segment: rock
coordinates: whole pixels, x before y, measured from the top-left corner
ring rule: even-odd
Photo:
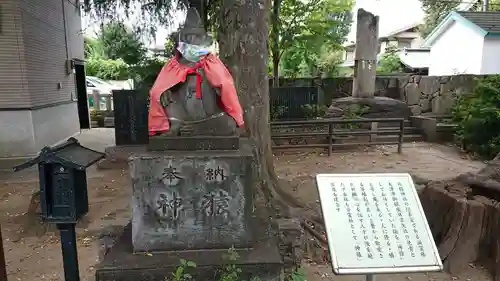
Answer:
[[[420,106],[418,105],[412,105],[408,107],[410,108],[410,110],[412,114],[412,115],[417,116],[421,114],[422,112],[422,110]]]
[[[412,84],[408,84],[405,88],[405,91],[406,101],[408,105],[415,105],[419,104],[422,93],[421,93],[420,89],[416,83],[410,83]]]
[[[427,112],[431,110],[431,104],[429,99],[422,99],[421,98],[420,103],[421,112]]]
[[[426,76],[421,78],[419,85],[420,91],[426,94],[432,94],[440,91],[440,86],[441,88],[439,77],[431,76]]]
[[[342,117],[343,113],[346,112],[351,105],[358,105],[362,107],[367,107],[367,111],[362,116],[366,118],[408,118],[411,114],[407,104],[401,101],[394,99],[385,97],[363,98],[346,97],[333,100],[331,105],[325,114],[325,118],[337,118]]]
[[[300,220],[296,219],[282,219],[278,219],[273,222],[278,230],[278,237],[280,252],[283,258],[285,264],[285,268],[288,269],[289,273],[293,272],[294,269],[300,266],[304,256],[305,235],[303,227],[301,225]]]

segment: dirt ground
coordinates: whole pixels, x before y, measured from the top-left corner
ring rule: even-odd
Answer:
[[[427,179],[446,179],[465,172],[479,170],[484,164],[480,162],[470,161],[450,147],[420,143],[406,144],[401,155],[397,154],[395,147],[382,147],[335,153],[330,157],[320,153],[293,152],[279,153],[276,157],[275,165],[280,178],[291,183],[289,192],[313,209],[318,208],[318,197],[313,177],[318,173],[363,172],[409,172],[416,176]],[[31,192],[38,187],[37,174],[34,170],[14,175],[0,173],[0,222],[2,228],[9,280],[63,280],[61,251],[57,233],[49,233],[38,237],[32,227],[26,225],[23,214],[27,211]],[[103,171],[91,170],[89,174],[89,199],[91,203],[89,215],[78,225],[78,245],[81,280],[94,280],[94,267],[98,260],[99,245],[97,237],[103,230],[115,226],[124,226],[130,218],[129,203],[131,195],[126,171],[113,170]],[[450,276],[445,273],[377,276],[378,280],[394,281],[413,280],[417,281],[432,280],[440,281],[451,280],[470,280],[474,281],[491,280],[481,268],[471,265],[470,269],[459,276]],[[330,280],[346,281],[351,280],[364,280],[362,276],[334,276],[329,265],[320,265],[305,261],[304,269],[307,273],[309,281]]]

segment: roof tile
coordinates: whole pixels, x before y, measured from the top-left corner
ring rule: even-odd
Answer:
[[[460,11],[456,13],[483,29],[489,33],[500,33],[500,12],[472,12]]]

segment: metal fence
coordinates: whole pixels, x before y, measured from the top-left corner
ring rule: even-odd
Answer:
[[[277,120],[281,121],[290,120],[302,120],[307,119],[310,115],[314,115],[319,101],[319,87],[278,87],[276,88],[270,88],[270,112],[272,120]]]
[[[290,132],[278,133],[272,132],[271,137],[273,141],[281,139],[299,139],[324,138],[326,143],[313,143],[299,144],[301,143],[280,145],[276,144],[271,147],[274,149],[306,148],[327,148],[329,157],[334,147],[356,146],[369,145],[387,145],[398,144],[398,153],[402,153],[402,147],[404,135],[404,124],[405,120],[402,118],[374,118],[370,119],[330,119],[312,120],[290,121],[272,122],[271,127],[275,132],[278,127],[289,129],[295,127],[301,128],[314,126],[318,127],[314,131]],[[337,142],[341,137],[354,137],[355,140],[351,142]],[[393,135],[397,136],[397,142],[390,139],[382,140],[377,136],[388,136]],[[379,126],[380,123],[399,124],[396,128],[385,127]],[[361,136],[367,136],[369,141],[357,141],[355,138]],[[353,125],[357,125],[361,128],[353,128]]]

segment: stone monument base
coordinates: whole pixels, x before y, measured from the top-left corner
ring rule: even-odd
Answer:
[[[149,255],[132,253],[131,232],[131,224],[128,224],[115,244],[104,257],[101,263],[97,265],[96,274],[96,281],[161,281],[170,280],[173,272],[177,269],[181,259],[196,263],[197,267],[188,269],[188,273],[192,275],[194,281],[207,281],[218,280],[214,277],[225,264],[224,256],[229,252],[224,249],[211,249],[179,251],[156,252]],[[277,244],[268,231],[262,231],[257,243],[251,248],[241,249],[235,249],[240,258],[234,263],[242,270],[239,280],[251,280],[258,277],[260,281],[282,281],[283,264]]]
[[[399,100],[386,97],[363,98],[347,97],[334,99],[331,104],[325,115],[325,118],[338,118],[343,117],[352,105],[356,105],[364,109],[362,116],[364,118],[401,118],[408,119],[411,115],[411,111],[406,103]],[[387,125],[392,126],[397,124],[385,123],[381,125]]]
[[[168,250],[193,250],[211,248],[247,247],[254,240],[252,237],[253,203],[255,180],[254,157],[250,143],[246,140],[242,140],[239,150],[205,151],[168,151],[137,153],[130,156],[129,161],[130,166],[129,170],[133,189],[132,203],[133,215],[133,243],[135,252],[150,252]]]

